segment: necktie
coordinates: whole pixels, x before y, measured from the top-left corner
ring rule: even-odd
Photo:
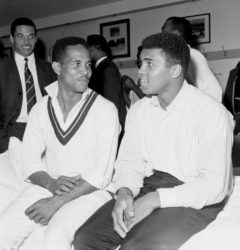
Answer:
[[[31,109],[34,105],[36,102],[36,96],[34,86],[33,76],[32,76],[31,72],[28,67],[28,58],[25,58],[25,67],[24,71],[26,87],[27,106],[27,112],[29,113]]]

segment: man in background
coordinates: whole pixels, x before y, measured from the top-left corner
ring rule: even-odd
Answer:
[[[89,46],[90,55],[94,63],[95,63],[92,75],[88,86],[104,97],[114,103],[118,110],[120,124],[124,130],[126,112],[126,108],[123,96],[123,93],[121,85],[121,76],[119,71],[116,65],[112,62],[111,57],[112,57],[111,50],[104,37],[98,34],[94,34],[87,37],[87,42]]]
[[[50,64],[34,56],[34,50],[37,39],[37,30],[33,21],[25,17],[20,17],[13,21],[11,25],[11,29],[10,40],[13,46],[14,55],[12,59],[8,58],[0,61],[0,153],[4,152],[8,149],[9,139],[12,136],[19,138],[21,140],[23,136],[28,118],[29,113],[33,105],[42,98],[42,96],[46,94],[44,87],[56,80],[56,76]]]
[[[192,84],[203,91],[207,94],[221,102],[222,100],[222,91],[221,86],[209,67],[206,59],[199,51],[191,47],[190,48],[190,61],[186,78],[187,78],[188,82]],[[186,19],[182,17],[173,16],[168,18],[163,25],[162,30],[163,32],[167,32],[174,33],[183,37],[190,46],[192,39],[192,31],[190,22]]]

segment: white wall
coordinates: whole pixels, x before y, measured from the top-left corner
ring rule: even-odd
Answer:
[[[136,56],[137,48],[143,38],[147,35],[161,31],[162,23],[170,16],[187,16],[205,13],[210,13],[211,17],[211,42],[201,46],[200,50],[206,52],[216,52],[221,53],[222,45],[225,50],[240,49],[240,17],[239,13],[240,7],[240,0],[202,0],[176,4],[166,6],[167,3],[180,2],[185,1],[169,0],[123,0],[118,2],[102,6],[88,9],[84,11],[77,11],[34,21],[40,29],[39,36],[45,43],[47,50],[51,47],[55,40],[67,35],[75,35],[85,37],[90,34],[95,33],[99,33],[99,24],[106,22],[118,20],[126,18],[130,18],[131,57],[120,59],[124,65],[124,61],[135,60]],[[223,89],[225,89],[225,87],[230,69],[234,68],[239,60],[238,58],[229,58],[224,56],[218,60],[213,60],[209,57],[209,64],[218,78]],[[137,68],[123,68],[121,70],[122,74],[128,74],[136,80],[137,74]],[[78,24],[67,25],[56,28],[41,30],[41,28],[80,21]],[[2,39],[5,46],[10,46],[8,38]],[[9,28],[4,30],[5,34]],[[159,3],[164,6],[159,7]]]

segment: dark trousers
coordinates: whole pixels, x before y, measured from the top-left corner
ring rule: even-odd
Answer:
[[[162,208],[156,209],[148,216],[133,227],[127,234],[126,238],[122,239],[113,229],[113,221],[111,215],[115,202],[115,200],[113,199],[100,208],[93,216],[89,218],[85,224],[76,231],[73,243],[75,250],[112,250],[121,245],[120,250],[173,250],[177,249],[194,234],[205,228],[209,223],[215,219],[218,213],[223,209],[224,202],[210,206],[207,206],[202,209],[196,209],[180,207]],[[144,185],[136,199],[149,192],[154,191],[158,188],[174,187],[183,183],[171,175],[161,172],[155,171],[154,175],[151,176],[144,179]]]

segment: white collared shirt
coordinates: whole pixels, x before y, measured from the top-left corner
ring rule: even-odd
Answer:
[[[221,102],[223,93],[222,94],[222,89],[217,79],[209,67],[208,63],[206,59],[199,51],[195,49],[190,47],[190,61],[188,69],[188,75],[190,79],[194,85],[195,86],[210,96]]]
[[[16,121],[19,122],[27,122],[28,120],[27,104],[26,95],[26,88],[24,71],[25,65],[25,57],[22,56],[17,53],[16,52],[14,56],[20,77],[23,95],[22,97],[23,99],[20,115]],[[42,97],[42,96],[38,81],[36,66],[34,54],[33,53],[28,57],[28,66],[30,70],[33,77],[36,96],[37,101],[39,101]]]
[[[101,58],[96,62],[95,67],[96,69],[100,63],[105,59],[108,57],[106,56],[105,56]]]
[[[48,108],[48,96],[43,97],[41,101],[34,106],[30,114],[23,140],[23,173],[24,179],[28,179],[30,175],[38,171],[45,171],[55,178],[59,177],[60,175],[71,176],[81,175],[81,177],[92,185],[100,189],[105,188],[110,182],[112,177],[118,142],[118,137],[120,128],[117,110],[113,104],[100,95],[98,95],[82,124],[71,139],[64,145],[58,140],[49,117]],[[58,83],[54,82],[46,88],[48,94],[52,99],[52,105],[58,122],[62,130],[66,131],[79,112],[87,95],[93,90],[87,89],[80,101],[75,105],[67,117],[65,123],[63,120],[63,115],[57,99],[58,87]],[[40,157],[45,151],[45,161]]]
[[[151,98],[146,97],[140,100],[132,106],[128,112],[126,121],[125,134],[122,141],[115,167],[116,173],[114,178],[115,190],[117,190],[121,187],[127,187],[131,189],[135,197],[138,194],[143,184],[144,177],[149,176],[156,170],[168,173],[181,180],[184,184],[171,188],[158,188],[161,207],[177,207],[181,206],[186,207],[200,208],[204,206],[216,203],[222,200],[231,187],[231,153],[233,138],[233,122],[232,117],[228,111],[217,101],[216,101],[189,84],[185,81],[179,93],[167,108],[163,109],[159,104],[158,98],[155,96]]]

